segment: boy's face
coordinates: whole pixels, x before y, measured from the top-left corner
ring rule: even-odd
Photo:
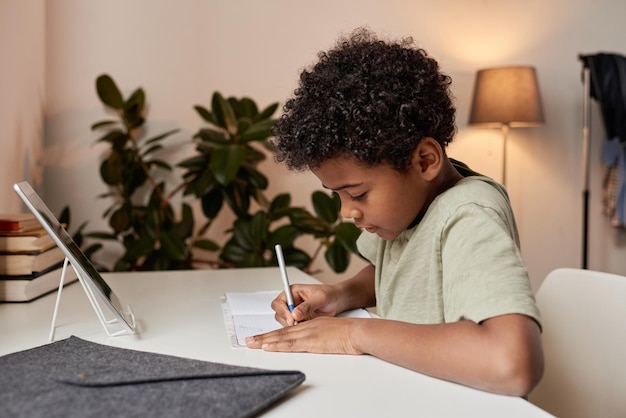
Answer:
[[[371,233],[375,233],[385,240],[392,240],[405,230],[425,207],[426,203],[430,201],[429,182],[422,177],[419,168],[414,166],[406,173],[400,173],[389,165],[383,164],[372,167],[360,164],[351,158],[337,157],[326,161],[319,167],[311,171],[321,180],[324,187],[338,193],[342,202],[341,215],[345,218],[353,218],[356,226]]]

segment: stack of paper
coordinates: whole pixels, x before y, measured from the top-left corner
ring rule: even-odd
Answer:
[[[270,306],[272,301],[280,293],[279,289],[274,291],[239,293],[226,293],[223,298],[223,310],[227,331],[233,347],[245,347],[245,338],[249,336],[265,333],[281,328],[281,324],[275,320],[275,313]],[[356,309],[342,313],[339,316],[369,318],[371,316],[367,310],[363,309]]]

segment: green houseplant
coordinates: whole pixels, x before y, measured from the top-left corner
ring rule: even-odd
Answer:
[[[116,117],[92,124],[92,130],[104,131],[97,141],[109,144],[107,155],[100,167],[100,176],[110,190],[98,197],[110,199],[112,203],[104,214],[112,231],[87,233],[88,237],[97,242],[88,250],[95,253],[98,240],[116,241],[124,247],[123,255],[114,263],[114,270],[154,270],[192,268],[195,263],[202,262],[215,267],[246,267],[276,265],[276,259],[272,249],[276,242],[283,246],[286,262],[310,272],[311,264],[321,252],[332,270],[340,274],[347,268],[352,254],[358,254],[355,244],[359,231],[352,223],[343,221],[339,215],[339,198],[317,190],[311,197],[315,215],[303,208],[291,206],[291,194],[283,193],[270,200],[264,195],[269,179],[257,168],[273,148],[269,140],[278,102],[259,110],[254,100],[247,98],[225,98],[218,92],[213,93],[210,109],[200,105],[194,107],[204,124],[191,139],[196,153],[175,165],[183,170],[181,183],[168,191],[161,175],[172,170],[172,165],[156,156],[167,138],[179,130],[171,130],[151,138],[145,138],[145,92],[139,87],[128,98],[124,97],[111,77],[103,73],[96,81],[96,91],[102,103],[113,112]],[[222,247],[214,240],[207,237],[209,228],[227,206],[236,216],[225,243]],[[297,246],[296,240],[305,235],[312,236],[318,244],[312,256]],[[199,199],[205,220],[197,229],[189,199]],[[194,260],[193,247],[217,253],[217,260]],[[178,211],[173,207],[173,198],[181,193],[183,198]]]

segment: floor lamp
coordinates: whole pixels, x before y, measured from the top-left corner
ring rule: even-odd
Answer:
[[[506,186],[506,178],[507,138],[510,128],[537,126],[545,123],[536,74],[534,67],[526,66],[511,66],[479,70],[476,75],[469,121],[470,125],[490,127],[498,127],[502,130],[503,142],[502,184]]]

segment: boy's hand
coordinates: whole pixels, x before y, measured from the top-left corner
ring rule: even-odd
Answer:
[[[285,293],[281,292],[272,302],[271,307],[276,313],[275,318],[281,325],[286,326],[294,325],[294,321],[301,322],[307,321],[320,316],[329,316],[333,317],[341,312],[337,302],[339,299],[335,288],[330,285],[301,285],[296,284],[291,286],[294,303],[296,306],[293,312],[289,312]]]
[[[267,333],[246,338],[246,345],[250,348],[260,348],[266,351],[322,353],[331,354],[362,354],[351,341],[352,329],[368,319],[354,318],[340,318],[321,316],[310,320]]]

